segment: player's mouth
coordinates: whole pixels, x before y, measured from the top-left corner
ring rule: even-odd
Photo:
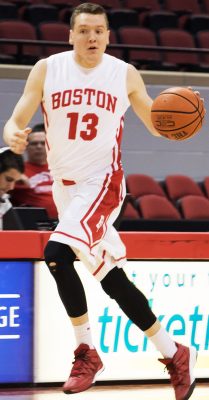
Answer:
[[[99,49],[95,46],[90,46],[88,49],[88,50],[93,52]]]

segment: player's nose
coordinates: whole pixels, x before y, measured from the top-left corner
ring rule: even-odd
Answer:
[[[94,31],[91,31],[89,35],[89,41],[91,42],[95,42],[96,40],[96,35]]]

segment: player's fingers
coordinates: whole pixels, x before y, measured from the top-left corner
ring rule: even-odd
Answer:
[[[190,86],[187,88],[192,91],[198,96],[200,97],[200,92],[197,90],[195,90]]]
[[[30,127],[26,127],[24,131],[27,135],[32,132],[32,129]]]
[[[23,130],[20,130],[14,133],[16,134],[13,135],[23,138],[27,138],[28,134],[32,131],[32,129],[28,127]]]

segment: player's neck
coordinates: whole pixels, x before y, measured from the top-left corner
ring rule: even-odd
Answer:
[[[80,67],[91,70],[92,69],[96,68],[102,61],[102,55],[100,58],[92,60],[81,57],[79,55],[75,54],[74,55],[74,60]]]

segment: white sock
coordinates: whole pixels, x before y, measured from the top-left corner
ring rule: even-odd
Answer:
[[[90,324],[87,322],[81,325],[73,326],[76,340],[77,342],[77,346],[78,346],[82,343],[86,344],[92,349],[94,348],[92,340]]]
[[[170,337],[167,331],[162,327],[161,327],[159,331],[154,335],[150,337],[149,338],[155,346],[158,351],[160,351],[164,358],[173,358],[173,357],[177,350],[177,347],[175,343]]]

